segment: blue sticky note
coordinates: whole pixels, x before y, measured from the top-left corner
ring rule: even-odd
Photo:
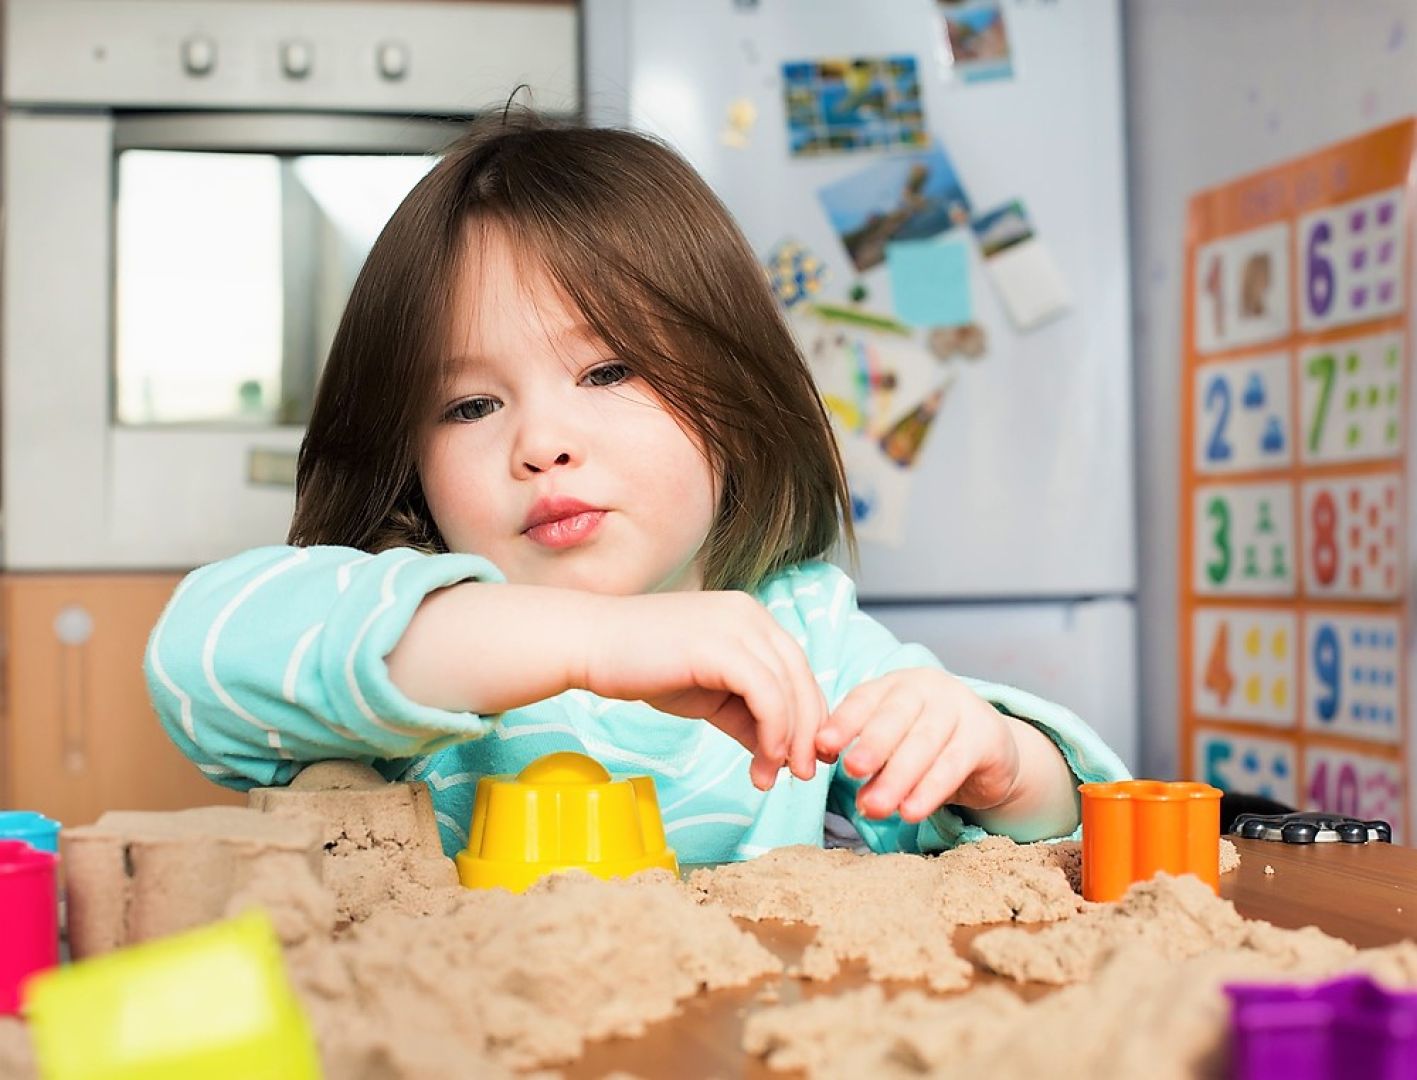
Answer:
[[[960,325],[971,322],[973,317],[969,273],[969,248],[964,241],[951,237],[898,241],[886,244],[886,258],[895,313],[904,323],[925,327]]]

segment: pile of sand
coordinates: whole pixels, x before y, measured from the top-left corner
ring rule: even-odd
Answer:
[[[1228,949],[1258,953],[1285,962],[1299,963],[1306,958],[1323,957],[1339,963],[1352,957],[1353,947],[1312,927],[1299,930],[1280,930],[1265,922],[1244,920],[1229,902],[1220,899],[1199,879],[1161,874],[1151,881],[1137,884],[1117,904],[1093,905],[1075,918],[1030,934],[1005,927],[980,934],[971,944],[971,958],[990,971],[1021,981],[1066,984],[1090,978],[1112,954],[1132,945],[1143,945],[1171,962],[1207,952]]]
[[[1067,918],[1082,906],[1062,867],[1072,864],[1074,852],[1052,845],[1020,846],[997,836],[929,859],[910,855],[858,855],[844,849],[826,850],[803,846],[777,849],[751,861],[693,872],[686,885],[702,902],[752,920],[773,919],[810,924],[819,930],[803,956],[801,974],[812,979],[830,979],[845,960],[864,960],[871,977],[882,979],[922,979],[935,990],[960,989],[971,980],[973,968],[950,945],[957,926],[996,922],[1037,922]]]
[[[1417,946],[1411,943],[1357,952],[1345,943],[1318,933],[1281,931],[1265,923],[1247,923],[1239,947],[1219,947],[1179,961],[1153,941],[1133,941],[1109,953],[1089,980],[1026,1004],[998,984],[949,998],[935,998],[911,990],[888,999],[879,987],[758,1011],[745,1025],[744,1048],[778,1069],[802,1069],[812,1078],[940,1078],[946,1080],[1030,1080],[1037,1076],[1128,1080],[1139,1075],[1161,1079],[1227,1076],[1226,1049],[1231,1012],[1222,985],[1237,981],[1316,981],[1354,970],[1365,971],[1394,989],[1417,987]],[[1230,918],[1218,910],[1207,914],[1190,905],[1190,923],[1208,926],[1230,925]],[[1207,892],[1213,908],[1230,906]],[[1105,922],[1095,922],[1091,932],[1106,933]],[[1287,935],[1285,948],[1272,947],[1281,935]],[[1175,880],[1161,886],[1163,892],[1174,889]]]
[[[500,890],[456,892],[444,911],[423,917],[395,911],[380,912],[334,940],[311,937],[287,950],[288,969],[317,1033],[328,1076],[339,1076],[494,1075],[496,1069],[519,1069],[572,1060],[589,1039],[640,1034],[650,1022],[671,1016],[683,999],[782,971],[782,963],[722,911],[694,904],[670,874],[655,871],[625,882],[604,882],[582,874],[556,875],[519,897]]]

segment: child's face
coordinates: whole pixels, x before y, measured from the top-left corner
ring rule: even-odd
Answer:
[[[420,445],[420,476],[431,514],[450,550],[485,555],[514,583],[556,586],[619,594],[702,588],[701,553],[715,517],[720,485],[698,439],[688,433],[643,382],[624,367],[586,328],[581,315],[533,260],[517,260],[500,230],[488,227],[474,242],[468,269],[455,290],[450,355],[456,362]]]

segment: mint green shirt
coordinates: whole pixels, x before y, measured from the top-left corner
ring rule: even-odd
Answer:
[[[668,840],[684,864],[741,860],[787,844],[822,845],[826,812],[847,817],[873,851],[934,852],[987,835],[944,806],[921,823],[863,817],[854,805],[859,782],[837,766],[820,766],[813,781],[800,781],[784,769],[771,791],[758,791],[749,780],[750,752],[710,724],[662,713],[641,702],[609,699],[576,689],[496,716],[444,711],[412,702],[391,683],[385,661],[426,594],[459,581],[502,582],[497,568],[480,556],[393,550],[378,554],[328,547],[261,547],[193,572],[181,583],[152,633],[144,662],[149,691],[162,723],[177,745],[211,780],[240,789],[287,784],[305,763],[333,757],[368,761],[389,779],[423,780],[430,788],[445,852],[465,847],[476,781],[487,774],[513,774],[543,754],[570,749],[594,756],[615,776],[650,775],[655,781]],[[754,595],[802,647],[831,708],[861,682],[897,669],[943,665],[923,646],[902,643],[857,607],[854,583],[831,563],[813,562],[787,568],[764,583]],[[1094,732],[1068,709],[1011,687],[964,679],[985,701],[1038,727],[1056,743],[1080,782],[1126,778],[1125,766]]]

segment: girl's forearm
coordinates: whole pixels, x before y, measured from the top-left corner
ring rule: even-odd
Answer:
[[[392,683],[412,701],[435,708],[484,714],[497,713],[551,697],[575,686],[585,661],[579,653],[595,633],[596,606],[604,598],[570,589],[469,582],[440,589],[426,597],[386,661]]]
[[[1069,835],[1080,823],[1080,798],[1077,791],[1078,782],[1057,746],[1041,731],[1024,721],[1009,717],[1019,756],[1019,771],[1013,794],[998,805],[987,810],[968,810],[968,818],[991,833],[1008,836],[1021,843]]]

